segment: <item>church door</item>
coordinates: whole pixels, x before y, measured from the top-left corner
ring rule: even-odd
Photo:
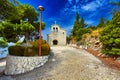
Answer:
[[[58,43],[58,41],[57,40],[53,40],[53,45],[57,45]]]

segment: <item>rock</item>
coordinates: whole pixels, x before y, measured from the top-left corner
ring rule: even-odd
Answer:
[[[6,63],[5,74],[8,75],[12,75],[24,73],[32,70],[36,68],[44,65],[48,60],[48,56],[34,57],[21,57],[13,56],[9,55],[7,58]]]
[[[57,60],[53,59],[52,59],[53,62]]]
[[[116,60],[119,62],[120,62],[120,58],[119,56]]]

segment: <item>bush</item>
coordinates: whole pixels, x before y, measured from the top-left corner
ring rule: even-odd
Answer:
[[[26,47],[24,52],[24,56],[38,56],[38,49],[34,47]]]
[[[42,44],[42,56],[47,55],[49,55],[50,51],[50,46],[47,44]]]
[[[21,46],[10,46],[8,49],[10,55],[19,56],[24,56],[25,47]]]
[[[117,12],[113,17],[111,22],[108,24],[106,24],[106,26],[102,32],[101,33],[100,39],[102,43],[102,47],[103,45],[102,49],[102,53],[109,55],[116,55],[114,56],[119,55],[120,55],[120,12]]]
[[[26,47],[20,46],[12,46],[8,48],[9,54],[17,56],[38,56],[38,51],[39,53],[38,47],[39,49],[38,40],[37,40],[33,42],[31,42],[29,43],[33,46]],[[42,43],[42,56],[49,55],[50,51],[50,47],[44,40]]]

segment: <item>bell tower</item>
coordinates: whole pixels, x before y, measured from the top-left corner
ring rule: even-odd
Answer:
[[[48,34],[47,39],[48,44],[52,46],[53,45],[66,45],[66,30],[65,30],[61,28],[60,27],[60,26],[56,24],[56,22],[55,20],[55,24],[51,25],[51,32],[52,33]]]

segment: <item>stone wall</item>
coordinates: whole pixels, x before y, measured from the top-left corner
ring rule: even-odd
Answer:
[[[53,43],[54,40],[57,40],[57,46],[58,45],[61,46],[65,46],[67,44],[66,39],[66,30],[65,30],[61,28],[60,27],[59,25],[55,24],[51,26],[51,33],[47,35],[47,41],[50,46],[56,45],[56,44]]]
[[[48,56],[42,56],[38,57],[40,56],[34,57],[28,57],[14,56],[8,55],[7,58],[6,63],[5,74],[8,75],[12,75],[24,73],[32,70],[45,64],[48,60]]]

